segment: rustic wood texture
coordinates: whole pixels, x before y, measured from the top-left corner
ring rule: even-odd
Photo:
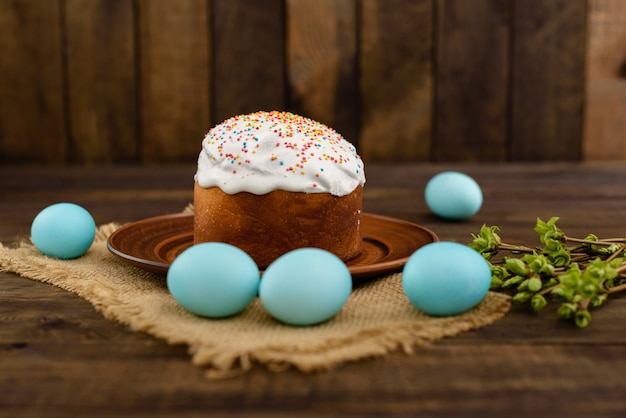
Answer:
[[[581,159],[583,126],[584,86],[585,80],[586,0],[554,0],[549,2],[534,0],[515,3],[513,51],[511,122],[511,160],[540,161],[567,160],[577,161]]]
[[[174,162],[196,158],[200,148],[199,140],[210,127],[210,92],[209,85],[210,65],[210,37],[208,19],[208,2],[204,0],[173,1],[169,0],[140,0],[138,4],[140,49],[141,109],[141,148],[142,160],[147,163]]]
[[[137,87],[134,63],[135,57],[135,46],[133,40],[133,4],[124,0],[66,0],[65,4],[67,55],[68,95],[70,118],[69,161],[87,164],[133,162],[138,161],[137,130]]]
[[[623,137],[626,130],[626,2],[618,0],[590,0],[588,14],[589,36],[586,56],[587,74],[584,139],[583,148],[584,158],[590,160],[626,160],[626,142]]]
[[[406,162],[417,161],[444,162],[626,160],[626,146],[622,138],[626,126],[625,41],[626,8],[621,0],[264,0],[174,0],[0,0],[0,164],[153,164],[194,162],[202,136],[211,126],[237,114],[261,110],[291,110],[332,126],[355,144],[366,161]]]
[[[62,53],[62,14],[57,2],[33,0],[25,1],[0,1],[0,163],[9,161],[31,163],[65,163],[67,128],[65,121],[64,84]]]
[[[439,417],[623,417],[626,410],[626,371],[624,319],[626,315],[626,294],[619,294],[593,313],[592,325],[583,331],[556,317],[551,309],[536,314],[516,305],[504,318],[487,327],[434,343],[409,355],[402,352],[343,365],[329,371],[308,375],[292,370],[276,373],[257,367],[248,374],[227,380],[209,381],[191,362],[184,346],[171,345],[103,318],[89,303],[59,288],[0,272],[0,415],[14,418],[86,416],[91,417],[151,416],[184,418],[210,416],[231,417],[406,417],[410,416]],[[532,230],[537,217],[560,216],[559,226],[571,236],[583,236],[591,232],[603,237],[626,236],[626,227],[620,214],[626,211],[625,164],[481,164],[420,164],[370,165],[364,203],[366,211],[405,219],[429,227],[443,240],[467,243],[483,223],[501,226],[500,236],[518,244],[538,245],[537,234]],[[53,170],[40,167],[0,168],[0,240],[5,246],[28,236],[31,220],[43,207],[59,199],[75,201],[90,210],[99,224],[112,221],[125,222],[181,210],[193,197],[189,181],[195,170],[194,163],[185,166],[96,168],[61,167]],[[462,222],[447,222],[430,215],[423,200],[423,187],[430,177],[443,170],[465,171],[479,181],[486,197],[482,210],[472,219]]]
[[[262,110],[284,110],[286,103],[284,27],[284,4],[282,0],[264,0],[252,2],[245,0],[213,0],[211,15],[213,31],[213,60],[214,66],[212,83],[213,93],[213,122],[218,123],[234,115]]]
[[[507,157],[507,123],[508,119],[507,94],[509,68],[510,2],[503,0],[478,0],[469,2],[461,0],[437,0],[437,79],[435,103],[435,137],[433,145],[433,156],[436,161],[505,161]]]
[[[96,164],[136,162],[140,151],[137,140],[138,134],[138,106],[134,32],[134,14],[133,3],[125,0],[65,0],[66,23],[67,61],[70,136],[69,141],[69,160],[73,163]]]
[[[288,0],[286,12],[286,61],[290,95],[288,106],[289,110],[322,122],[335,129],[352,142],[356,142],[358,129],[358,78],[356,61],[357,51],[357,17],[356,0]]]
[[[366,161],[425,161],[430,160],[433,110],[433,68],[432,59],[433,37],[433,9],[431,0],[412,1],[402,0],[363,0],[361,8],[360,55],[359,61],[361,82],[360,87],[361,101],[359,150]]]

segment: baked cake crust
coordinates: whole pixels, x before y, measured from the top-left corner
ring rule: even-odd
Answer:
[[[227,194],[217,187],[202,188],[196,181],[194,188],[194,243],[209,242],[225,242],[236,246],[247,252],[255,261],[260,268],[264,268],[281,255],[297,248],[310,247],[322,248],[331,252],[346,261],[359,255],[362,250],[361,214],[362,204],[362,186],[358,186],[354,191],[344,196],[337,196],[327,193],[308,193],[277,190],[261,195],[244,192],[233,194]]]

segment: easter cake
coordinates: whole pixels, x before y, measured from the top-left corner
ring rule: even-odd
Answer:
[[[194,242],[225,242],[241,248],[253,258],[260,268],[264,268],[281,255],[298,248],[313,247],[329,251],[346,261],[359,255],[362,249],[361,215],[362,209],[362,192],[365,181],[363,164],[354,147],[332,128],[310,119],[287,112],[259,112],[235,116],[213,127],[204,137],[194,180]]]

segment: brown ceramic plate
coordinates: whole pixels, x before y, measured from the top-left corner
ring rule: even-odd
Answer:
[[[193,214],[184,213],[153,217],[125,225],[114,232],[107,241],[108,249],[114,254],[142,269],[160,274],[165,274],[173,260],[184,250],[193,244]],[[362,218],[364,239],[362,254],[346,263],[354,279],[363,279],[400,271],[412,253],[426,244],[438,241],[438,237],[431,231],[423,227],[406,221],[374,214],[364,213]]]

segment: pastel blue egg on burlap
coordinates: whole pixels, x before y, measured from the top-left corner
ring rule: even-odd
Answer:
[[[31,225],[31,238],[35,247],[45,255],[61,259],[74,259],[82,256],[92,246],[96,232],[96,224],[91,214],[83,207],[73,203],[64,202],[51,205],[42,210],[34,219]]]
[[[303,326],[316,324],[328,320],[337,314],[347,302],[352,290],[352,278],[349,270],[345,263],[335,255],[325,250],[314,248],[301,248],[287,253],[278,258],[267,268],[263,274],[259,290],[259,297],[264,308],[275,318],[287,324]]]
[[[244,310],[256,296],[258,292],[260,273],[256,263],[246,252],[232,245],[218,242],[207,242],[194,245],[186,249],[174,259],[167,273],[167,287],[174,298],[182,307],[199,316],[217,318],[232,316]]]

